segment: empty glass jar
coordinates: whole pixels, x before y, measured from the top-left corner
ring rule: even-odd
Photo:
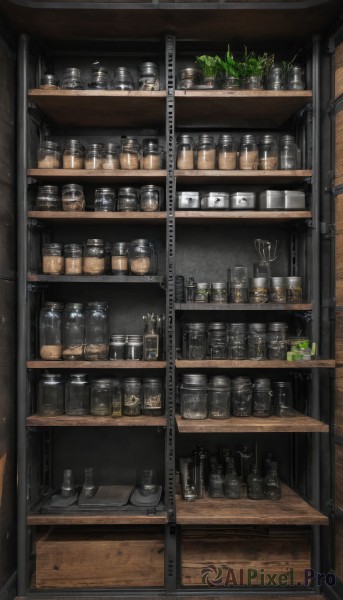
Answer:
[[[85,331],[84,308],[82,303],[67,303],[64,308],[62,322],[62,355],[64,360],[82,360],[83,358],[85,338]]]
[[[105,271],[105,267],[104,246],[103,240],[97,239],[88,239],[86,244],[84,248],[83,259],[83,271],[85,275],[103,275]]]
[[[251,380],[247,377],[237,377],[232,380],[232,391],[231,395],[232,415],[236,417],[246,417],[251,416],[252,412],[252,385]]]
[[[105,147],[103,162],[102,166],[103,170],[114,170],[119,169],[119,148],[117,144],[111,143],[107,143]]]
[[[76,212],[85,210],[85,199],[82,186],[77,184],[67,184],[62,187],[62,207],[64,211]]]
[[[144,378],[143,381],[143,414],[149,416],[158,416],[162,415],[163,411],[163,384],[162,380],[155,378]]]
[[[115,334],[110,336],[109,353],[109,359],[114,361],[121,360],[125,360],[125,356],[126,336]]]
[[[285,84],[283,70],[282,66],[278,64],[274,64],[271,68],[268,75],[267,80],[267,90],[281,90],[285,88]]]
[[[298,152],[294,136],[286,134],[282,136],[280,140],[280,170],[293,170],[297,169],[297,156]]]
[[[160,88],[159,70],[158,65],[152,62],[145,62],[140,64],[139,70],[139,74],[138,89],[144,91],[158,91]]]
[[[61,165],[61,150],[60,146],[57,142],[46,140],[48,141],[42,141],[39,146],[37,155],[38,163],[38,168],[47,169],[59,169]]]
[[[81,275],[83,271],[83,250],[81,245],[77,244],[68,244],[64,246],[65,264],[65,275]]]
[[[228,358],[232,360],[242,360],[247,359],[247,337],[248,327],[246,323],[230,323],[228,327],[228,341],[227,350]]]
[[[129,248],[129,256],[130,274],[138,276],[150,275],[154,274],[153,265],[153,249],[149,240],[141,239],[131,241]]]
[[[131,187],[121,187],[118,192],[118,206],[117,208],[118,212],[129,212],[138,210],[138,189]]]
[[[85,170],[101,170],[103,166],[104,154],[104,146],[99,143],[94,143],[89,145],[86,152],[85,163]]]
[[[207,353],[210,359],[225,359],[227,355],[227,329],[225,323],[217,322],[212,322],[208,324],[208,328],[207,343],[208,348]]]
[[[109,88],[109,74],[107,68],[103,67],[98,64],[93,64],[91,70],[91,80],[88,86],[90,89],[101,90],[105,90]]]
[[[288,72],[287,81],[287,88],[290,90],[301,90],[305,89],[305,83],[303,79],[303,70],[301,66],[299,65],[292,65]]]
[[[40,89],[51,90],[55,90],[59,89],[59,82],[58,78],[54,75],[45,73],[41,78]]]
[[[209,477],[209,488],[208,493],[211,498],[224,498],[224,480],[223,473],[221,465],[215,465],[211,470]]]
[[[256,140],[254,135],[246,134],[241,137],[239,152],[239,169],[244,170],[258,170],[258,148]]]
[[[84,356],[85,360],[93,361],[96,360],[107,360],[108,356],[109,347],[108,316],[107,312],[108,306],[106,302],[92,302],[87,304],[85,315],[85,343]]]
[[[61,200],[58,186],[47,185],[38,187],[38,192],[36,197],[35,210],[40,211],[57,211],[61,210]]]
[[[136,138],[131,137],[127,137],[123,139],[120,150],[119,157],[120,168],[126,170],[135,170],[139,169],[140,163],[140,146]]]
[[[229,288],[229,299],[230,303],[248,303],[248,280],[247,267],[240,266],[236,266],[228,270]]]
[[[224,486],[225,492],[225,497],[231,499],[239,499],[241,496],[241,481],[236,472],[234,461],[234,458],[228,456],[227,463],[227,467]]]
[[[207,389],[208,393],[208,414],[209,418],[218,419],[226,419],[230,417],[230,407],[231,389],[231,385],[229,377],[221,375],[218,375],[210,377]]]
[[[206,134],[200,134],[199,137],[196,148],[197,162],[197,170],[214,170],[216,167],[216,151],[213,136]]]
[[[78,373],[70,375],[65,387],[65,413],[69,415],[86,415],[90,413],[90,387],[87,375]]]
[[[205,359],[206,355],[206,323],[186,323],[183,329],[182,346],[182,350],[183,358],[191,360],[201,360]]]
[[[107,378],[100,379],[93,379],[91,383],[91,414],[95,416],[110,416],[112,411],[112,383],[111,379]]]
[[[180,390],[181,400],[181,416],[185,419],[193,419],[197,420],[206,419],[208,415],[207,394],[207,376],[202,374],[184,374],[181,378]]]
[[[181,134],[177,139],[178,144],[177,149],[177,156],[176,165],[177,169],[182,170],[193,170],[195,165],[194,156],[194,143],[193,138],[189,135],[185,134]]]
[[[114,72],[114,76],[113,89],[116,90],[124,90],[131,91],[135,89],[133,78],[130,71],[127,67],[122,67],[120,66],[115,68]]]
[[[77,140],[68,140],[68,141],[64,150],[63,157],[63,169],[84,169],[84,158],[85,154],[83,145]]]
[[[273,382],[273,392],[274,408],[276,416],[285,417],[291,417],[295,416],[296,412],[293,407],[293,396],[292,383],[287,381]]]
[[[271,467],[264,479],[264,495],[266,499],[271,500],[277,500],[281,498],[281,483],[277,473],[277,463],[272,461],[271,463]]]
[[[275,360],[285,360],[287,357],[287,331],[288,327],[287,323],[279,322],[274,322],[268,324],[268,332],[267,353],[268,359]]]
[[[62,376],[59,374],[44,373],[39,381],[38,390],[38,401],[37,414],[45,416],[56,416],[64,413],[64,386]]]
[[[140,205],[141,211],[146,212],[156,212],[160,210],[162,206],[163,193],[163,189],[158,186],[149,184],[141,187],[140,192]]]
[[[115,189],[107,187],[103,187],[101,188],[96,188],[95,193],[94,210],[100,212],[111,212],[115,211]]]
[[[154,140],[144,140],[143,142],[141,164],[141,168],[145,170],[157,170],[162,169],[163,161],[163,151],[161,146],[159,146],[158,141]]]
[[[232,135],[228,134],[221,134],[219,137],[217,146],[218,166],[218,170],[235,170],[237,166],[237,145],[234,141]]]
[[[274,136],[269,134],[266,134],[261,138],[259,148],[259,170],[278,170],[278,147],[277,142]]]
[[[84,89],[84,81],[82,73],[80,69],[72,67],[65,69],[62,80],[62,89],[69,89],[73,90],[80,89]]]
[[[271,380],[267,378],[256,378],[253,383],[252,406],[252,412],[253,416],[258,417],[270,417],[272,413],[272,399]]]
[[[63,254],[63,245],[56,243],[52,243],[48,244],[45,244],[42,251],[42,270],[44,274],[53,275],[59,275],[64,273],[65,261]]]
[[[130,360],[137,361],[142,360],[143,356],[143,336],[139,335],[128,335],[126,340],[125,353],[125,359]]]
[[[46,302],[40,312],[39,323],[40,356],[42,360],[58,360],[62,359],[62,317],[63,303],[57,302]]]
[[[267,359],[267,346],[266,323],[249,323],[248,346],[248,355],[249,359],[254,360],[263,360]]]
[[[123,389],[123,414],[127,416],[137,416],[141,415],[143,394],[141,380],[136,377],[128,377],[123,379],[122,383]]]

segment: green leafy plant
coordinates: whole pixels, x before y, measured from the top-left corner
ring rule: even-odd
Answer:
[[[219,71],[219,67],[217,57],[206,55],[203,55],[196,57],[196,62],[200,67],[202,71],[204,78],[209,78],[216,77]]]
[[[228,44],[228,48],[224,60],[217,56],[216,57],[219,70],[227,74],[228,76],[238,78],[239,76],[239,69],[238,64],[234,58],[230,50],[230,46]]]
[[[262,77],[267,74],[270,68],[274,62],[274,56],[270,55],[266,52],[259,56],[256,56],[255,52],[249,52],[246,46],[245,46],[242,60],[238,64],[238,69],[240,78],[245,78],[253,76]]]
[[[281,65],[282,67],[282,72],[284,80],[286,80],[287,77],[289,72],[293,65],[294,65],[299,53],[296,53],[290,61],[282,61]]]

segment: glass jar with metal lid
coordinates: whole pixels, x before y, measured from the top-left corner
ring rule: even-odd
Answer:
[[[285,360],[287,357],[287,333],[288,327],[287,323],[279,322],[274,322],[268,324],[268,338],[267,353],[268,359],[275,360]]]
[[[62,89],[70,89],[74,90],[79,89],[84,89],[84,81],[82,71],[77,68],[71,67],[65,69],[62,80]]]
[[[287,81],[287,89],[292,90],[301,90],[305,89],[305,83],[303,79],[303,70],[301,66],[299,65],[292,65],[288,72]]]
[[[269,301],[273,303],[286,303],[286,281],[285,277],[271,277],[269,280]]]
[[[149,275],[153,274],[153,249],[149,240],[141,239],[131,241],[129,248],[129,257],[130,273],[133,275],[140,276]]]
[[[124,170],[138,170],[140,166],[140,145],[135,137],[125,137],[122,141],[119,154],[119,158],[120,168]]]
[[[38,187],[38,192],[36,197],[35,210],[40,211],[57,211],[61,210],[61,200],[58,186],[45,185]]]
[[[279,161],[278,150],[278,145],[276,139],[274,135],[266,134],[260,139],[259,152],[259,170],[277,170]]]
[[[114,73],[113,88],[115,90],[124,90],[131,91],[135,89],[133,78],[129,68],[123,66],[119,66],[114,69]]]
[[[131,187],[123,187],[119,188],[118,195],[118,203],[117,208],[118,212],[129,212],[133,211],[134,212],[138,210],[138,189]]]
[[[103,161],[102,166],[103,170],[114,170],[119,169],[119,146],[114,143],[107,143],[105,147]]]
[[[64,248],[65,262],[65,275],[81,275],[83,271],[83,250],[81,245],[77,244],[66,244]]]
[[[183,358],[191,360],[201,360],[205,359],[206,355],[206,328],[207,330],[206,323],[187,323],[183,326],[182,341],[182,352]]]
[[[197,170],[212,170],[216,168],[216,151],[213,136],[206,134],[200,134],[198,140],[196,147],[197,165]]]
[[[143,378],[143,407],[142,414],[148,416],[161,416],[163,413],[163,380],[156,378]]]
[[[95,416],[110,416],[112,411],[112,380],[108,378],[103,378],[101,379],[93,379],[91,382],[91,414]]]
[[[225,282],[213,282],[215,283],[211,283],[210,302],[213,303],[227,303],[227,283]]]
[[[298,152],[294,136],[286,134],[282,136],[280,140],[280,170],[293,170],[297,169],[297,158]]]
[[[55,90],[59,89],[59,80],[55,75],[46,73],[42,76],[40,84],[40,89],[51,90]]]
[[[227,328],[226,323],[218,322],[208,322],[207,345],[207,352],[208,356],[212,359],[225,359],[227,355]]]
[[[122,416],[122,392],[120,382],[118,379],[113,379],[111,380],[112,386],[112,399],[111,416],[114,418],[118,418]]]
[[[123,414],[126,416],[140,416],[142,408],[143,395],[142,384],[140,378],[134,377],[127,377],[122,380],[123,394]]]
[[[98,63],[93,63],[91,70],[91,80],[88,86],[90,89],[99,90],[104,90],[109,89],[109,74],[107,68],[99,65]]]
[[[218,419],[226,419],[230,417],[231,383],[229,377],[222,375],[218,375],[210,377],[207,389],[208,393],[208,414],[209,418]]]
[[[62,355],[64,360],[82,360],[83,358],[85,338],[85,320],[84,307],[82,303],[67,303],[64,308],[62,322]]]
[[[202,78],[201,71],[193,67],[187,67],[180,70],[178,74],[177,81],[177,89],[193,89],[201,82]]]
[[[273,396],[275,415],[282,417],[293,417],[297,414],[293,407],[293,396],[292,383],[288,381],[280,381],[278,382],[273,382],[272,386],[273,390]]]
[[[241,266],[236,266],[228,269],[229,293],[229,299],[230,303],[248,303],[248,271],[247,267]]]
[[[73,140],[68,140],[63,154],[63,169],[84,169],[84,158],[85,154],[84,147],[78,140],[71,139]]]
[[[252,415],[256,417],[262,417],[260,418],[270,417],[272,413],[272,397],[271,380],[267,378],[256,378],[253,383],[252,406]]]
[[[41,142],[38,149],[37,158],[38,164],[38,168],[47,169],[59,169],[61,166],[61,146],[56,142],[48,140]]]
[[[246,417],[251,416],[252,412],[252,385],[251,380],[247,377],[237,377],[232,380],[231,405],[232,405],[232,415],[236,417]]]
[[[55,416],[64,414],[64,385],[62,375],[58,374],[44,373],[41,378],[38,385],[38,401],[37,414],[45,416]]]
[[[141,211],[146,212],[157,212],[162,209],[163,197],[163,188],[155,185],[150,184],[140,187],[140,205]]]
[[[124,275],[128,274],[129,269],[128,268],[129,264],[128,257],[129,244],[126,242],[116,242],[112,244],[111,257],[111,269],[113,275]]]
[[[58,360],[62,359],[62,319],[63,303],[57,302],[45,302],[40,312],[39,323],[40,356],[42,360]]]
[[[250,360],[263,360],[267,359],[267,347],[266,324],[264,323],[249,323],[248,346],[248,356]]]
[[[85,210],[85,199],[82,185],[76,184],[70,183],[72,184],[67,184],[62,187],[62,207],[64,211],[77,212]]]
[[[109,353],[109,359],[116,361],[121,360],[125,360],[125,350],[127,335],[122,335],[114,334],[110,336]]]
[[[181,134],[177,139],[177,151],[176,168],[180,170],[193,170],[195,163],[194,141],[191,135],[185,134]]]
[[[159,68],[157,64],[152,62],[145,62],[140,64],[139,70],[139,74],[138,89],[144,91],[157,91],[160,89]]]
[[[85,165],[85,170],[102,170],[104,157],[104,148],[103,144],[98,143],[94,143],[89,145],[86,152]]]
[[[98,360],[107,360],[109,348],[109,335],[108,312],[107,314],[108,306],[106,302],[91,302],[87,304],[85,315],[85,343],[84,356],[85,360],[93,361]]]
[[[241,137],[239,152],[239,169],[244,170],[258,170],[258,148],[255,136],[250,134],[246,134]]]
[[[115,191],[113,188],[107,187],[102,187],[95,190],[95,195],[94,208],[95,212],[115,212],[115,201],[116,203]]]
[[[104,248],[104,244],[103,240],[99,239],[88,239],[84,248],[83,259],[83,271],[85,275],[100,275],[104,274],[105,268]]]
[[[217,145],[218,167],[219,170],[235,170],[237,167],[237,145],[233,138],[231,134],[220,134]]]
[[[42,254],[42,270],[44,274],[55,275],[59,275],[64,273],[65,260],[63,254],[63,244],[53,243],[43,245]]]
[[[143,142],[142,147],[141,168],[145,170],[157,170],[162,169],[163,159],[163,151],[162,147],[158,144],[158,140],[152,139],[144,139]]]
[[[142,360],[143,356],[143,335],[128,335],[126,339],[125,354],[125,359],[130,360],[137,361]]]
[[[207,418],[208,414],[207,389],[207,376],[202,374],[183,374],[181,377],[180,389],[181,401],[181,414],[182,418],[187,419],[201,420]]]
[[[268,279],[263,277],[255,277],[249,279],[249,302],[255,304],[260,304],[268,302]]]
[[[205,303],[209,302],[210,292],[210,283],[201,282],[200,283],[196,283],[195,302],[198,303]]]
[[[230,323],[228,326],[228,333],[227,354],[229,359],[234,360],[243,360],[247,359],[247,348],[248,326],[246,323]]]
[[[240,86],[240,82],[238,77],[231,76],[227,73],[224,73],[220,81],[220,86],[222,89],[231,90],[238,90]]]
[[[65,387],[65,413],[69,415],[88,415],[90,412],[90,387],[87,375],[80,373],[76,373],[70,375]]]
[[[285,277],[286,283],[286,299],[287,303],[302,303],[302,278],[297,276]]]
[[[274,64],[270,69],[267,79],[267,90],[281,90],[285,89],[285,85],[284,76],[282,65],[278,64]]]

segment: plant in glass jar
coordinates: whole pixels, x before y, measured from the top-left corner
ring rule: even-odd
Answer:
[[[222,59],[218,56],[214,57],[218,60],[217,61],[219,69],[219,74],[221,74],[221,87],[224,89],[235,89],[239,88],[239,64],[234,58],[229,45],[226,53],[224,59]]]
[[[203,76],[203,81],[204,85],[210,89],[216,89],[216,78],[220,70],[219,67],[217,56],[202,55],[196,57],[196,64],[198,64],[201,69]]]
[[[261,55],[257,56],[254,51],[248,51],[248,48],[245,46],[242,60],[238,64],[238,69],[241,82],[241,87],[244,89],[263,89],[263,78],[268,72],[271,66],[274,62],[274,56],[265,52]]]

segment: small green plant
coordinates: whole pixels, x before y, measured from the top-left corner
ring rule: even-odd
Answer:
[[[290,61],[282,61],[281,65],[282,67],[282,74],[285,81],[286,81],[288,74],[290,70],[294,64],[297,58],[299,53],[296,53]]]
[[[255,52],[249,52],[246,46],[245,46],[242,60],[238,64],[238,68],[239,74],[241,79],[246,78],[253,76],[262,77],[267,74],[270,68],[274,62],[274,56],[270,55],[266,52],[259,56],[256,56]]]
[[[204,78],[212,78],[216,77],[219,71],[219,67],[217,57],[206,55],[203,55],[196,57],[196,62],[200,67],[202,71]]]
[[[239,78],[239,71],[238,64],[234,58],[230,50],[230,46],[228,44],[228,48],[224,60],[217,56],[216,57],[219,69],[230,77]]]

